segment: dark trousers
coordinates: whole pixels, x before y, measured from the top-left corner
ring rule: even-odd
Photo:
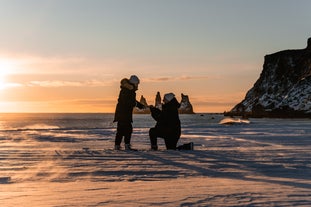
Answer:
[[[152,146],[156,146],[157,144],[157,138],[163,138],[165,142],[166,148],[169,149],[175,150],[176,148],[177,143],[180,137],[180,132],[167,128],[151,128],[149,131],[149,135],[151,144]]]
[[[126,144],[130,144],[131,139],[131,135],[133,131],[132,123],[130,122],[118,122],[117,127],[117,131],[115,139],[115,145],[120,145],[122,141],[123,136],[124,138],[124,143]]]

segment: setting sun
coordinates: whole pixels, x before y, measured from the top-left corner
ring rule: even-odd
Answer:
[[[7,85],[6,81],[6,77],[9,72],[13,70],[13,64],[12,62],[8,60],[0,59],[0,90],[5,89]]]
[[[0,74],[0,90],[4,89],[6,85],[5,80],[5,74],[2,68],[1,67]]]
[[[16,69],[16,62],[14,60],[8,59],[1,59],[0,57],[0,90],[2,90],[6,88],[10,85],[13,85],[9,83],[8,82],[7,78],[9,74],[14,73]]]

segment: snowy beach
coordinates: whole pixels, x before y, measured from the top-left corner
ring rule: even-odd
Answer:
[[[0,206],[119,206],[311,206],[311,119],[250,119],[250,122],[227,125],[218,124],[225,118],[218,114],[207,114],[181,115],[182,135],[179,144],[194,142],[194,151],[166,151],[163,140],[159,140],[159,151],[149,151],[148,129],[155,124],[150,115],[134,115],[134,131],[131,144],[140,151],[113,151],[116,124],[112,124],[113,114],[1,114],[0,128]]]

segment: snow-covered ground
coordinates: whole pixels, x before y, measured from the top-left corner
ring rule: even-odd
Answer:
[[[74,115],[52,118],[25,117],[17,119],[2,117],[0,135],[0,207],[13,206],[120,206],[311,206],[311,119],[250,119],[250,123],[241,123],[226,125],[218,124],[224,118],[220,115],[209,114],[197,115],[182,115],[182,137],[179,144],[194,141],[195,151],[166,151],[162,139],[158,151],[149,151],[148,129],[155,124],[148,115],[135,115],[134,120],[134,129],[132,145],[140,151],[113,151],[115,127],[109,121],[112,115],[102,119],[102,115]]]

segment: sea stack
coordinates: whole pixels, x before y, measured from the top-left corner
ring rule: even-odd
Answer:
[[[162,109],[161,97],[160,92],[157,92],[155,99],[155,105],[154,106],[159,109]]]
[[[193,108],[191,102],[190,104],[189,96],[187,95],[183,95],[185,94],[181,93],[181,101],[180,103],[181,105],[179,109],[179,113],[182,114],[194,114]]]
[[[181,94],[181,100],[180,102],[181,106],[179,109],[179,113],[182,114],[194,114],[193,107],[191,103],[190,104],[189,96],[182,93]],[[143,95],[142,97],[141,95],[140,103],[141,103],[147,107],[144,109],[139,109],[135,107],[133,111],[133,113],[138,114],[147,114],[151,113],[146,100]],[[160,92],[157,92],[155,99],[155,103],[154,106],[159,109],[162,110],[162,101],[161,97]]]

